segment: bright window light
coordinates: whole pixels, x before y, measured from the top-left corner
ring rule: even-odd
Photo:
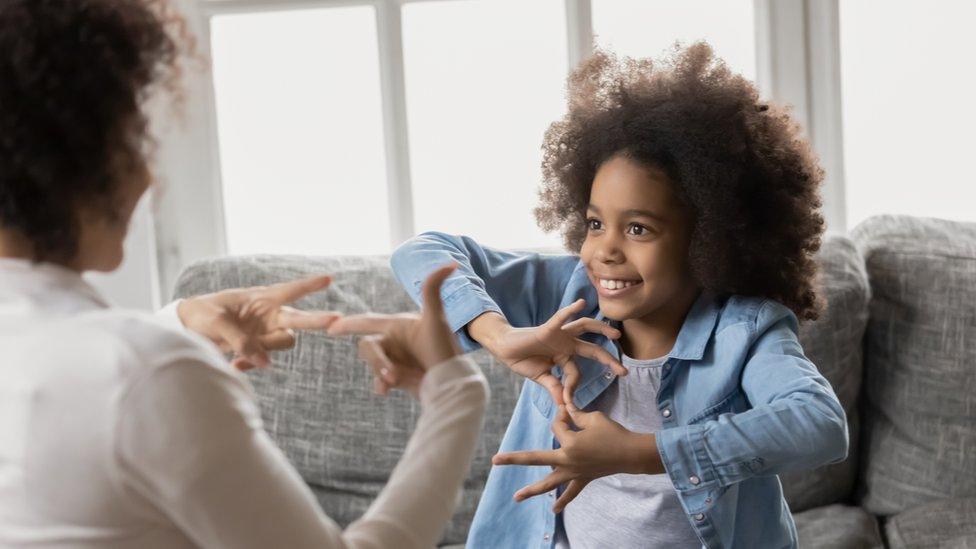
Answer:
[[[375,13],[374,8],[369,6],[214,16],[210,23],[228,252],[233,253],[292,253],[318,255],[380,253],[389,251],[390,239]]]
[[[751,80],[755,80],[756,70],[755,29],[753,0],[592,0],[593,30],[597,44],[621,56],[657,58],[670,49],[677,40],[686,45],[701,40],[709,41],[719,57],[725,60],[731,69]]]
[[[918,0],[863,0],[840,3],[840,21],[845,172],[849,226],[853,226],[872,215],[891,213],[976,221],[976,176],[971,163],[976,147],[976,101],[976,73],[972,70],[974,43],[971,26],[976,19],[976,4],[967,0],[947,0],[935,3]]]
[[[418,232],[433,229],[469,235],[497,247],[538,247],[559,245],[559,237],[542,233],[532,215],[541,178],[541,146],[546,127],[564,114],[567,59],[565,6],[563,0],[482,0],[412,3],[403,6],[403,27],[406,91],[416,228]]]

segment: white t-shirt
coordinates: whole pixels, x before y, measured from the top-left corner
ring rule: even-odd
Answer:
[[[322,512],[309,488],[262,428],[259,411],[247,380],[230,367],[213,344],[182,329],[176,316],[157,316],[112,309],[77,273],[54,266],[0,258],[0,547],[144,548],[219,547],[248,548],[432,547],[456,507],[459,488],[469,469],[487,398],[487,385],[476,365],[458,357],[429,370],[421,387],[422,415],[402,458],[381,494],[363,517],[343,531]]]

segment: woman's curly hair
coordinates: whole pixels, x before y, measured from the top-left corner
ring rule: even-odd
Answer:
[[[32,245],[35,261],[66,261],[76,254],[79,232],[77,209],[82,205],[111,217],[119,215],[115,197],[130,175],[147,167],[152,143],[143,106],[157,85],[178,93],[180,41],[188,39],[185,23],[164,0],[3,0],[0,4],[0,227],[14,231]]]
[[[816,319],[820,306],[814,283],[818,270],[814,256],[820,245],[824,224],[820,211],[819,185],[824,175],[816,158],[787,109],[761,101],[755,85],[733,72],[701,41],[683,49],[677,46],[665,61],[618,59],[608,52],[598,51],[570,76],[568,114],[549,128],[544,141],[543,181],[536,217],[543,230],[561,230],[567,247],[578,253],[586,234],[585,215],[594,176],[604,161],[621,154],[635,161],[662,169],[673,183],[675,193],[693,216],[689,261],[693,275],[704,290],[721,295],[738,294],[773,298],[793,310],[800,319]]]

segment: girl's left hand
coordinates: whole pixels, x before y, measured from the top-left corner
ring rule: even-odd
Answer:
[[[552,429],[561,447],[555,450],[543,451],[525,451],[496,454],[491,462],[495,465],[549,465],[555,469],[544,479],[521,489],[514,495],[516,502],[548,492],[568,482],[567,487],[557,500],[553,509],[558,514],[575,498],[590,481],[600,477],[619,473],[642,474],[659,474],[664,472],[654,435],[634,433],[599,412],[585,412],[560,406]],[[572,425],[578,426],[579,430],[573,430]]]

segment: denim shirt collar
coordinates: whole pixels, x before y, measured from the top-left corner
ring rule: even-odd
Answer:
[[[707,292],[702,292],[695,301],[688,313],[676,339],[674,346],[667,356],[671,358],[686,360],[699,360],[703,357],[705,349],[712,335],[720,310],[719,300],[714,295]],[[621,328],[621,322],[607,319],[600,310],[595,318],[619,329]]]

